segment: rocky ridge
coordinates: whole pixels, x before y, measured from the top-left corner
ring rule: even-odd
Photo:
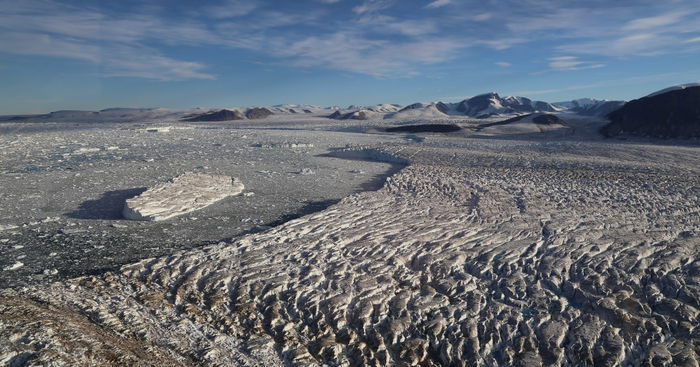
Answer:
[[[249,109],[246,113],[246,117],[249,119],[263,119],[267,117],[271,116],[275,113],[265,108],[256,107]],[[295,113],[297,112],[293,112],[291,113]]]
[[[188,118],[184,121],[195,122],[211,122],[228,121],[243,120],[244,118],[243,114],[237,110],[233,110],[223,109],[218,111],[204,114]]]

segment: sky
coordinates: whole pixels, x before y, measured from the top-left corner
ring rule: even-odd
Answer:
[[[569,3],[559,0],[215,0],[187,1],[126,0],[114,1],[86,0],[0,0],[0,115],[45,113],[57,110],[96,110],[113,107],[156,107],[173,108],[259,106],[283,104],[310,104],[324,107],[389,103],[405,105],[417,102],[457,102],[481,93],[495,92],[551,102],[585,98],[632,100],[669,86],[700,81],[700,0],[587,0]]]

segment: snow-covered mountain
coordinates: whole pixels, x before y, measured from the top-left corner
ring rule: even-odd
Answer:
[[[395,113],[386,116],[386,118],[394,119],[417,118],[444,118],[450,116],[459,116],[477,118],[483,118],[531,113],[538,112],[556,112],[563,109],[542,101],[536,101],[523,97],[510,96],[502,97],[495,92],[491,92],[466,99],[458,103],[446,103],[442,102],[424,103],[415,103],[406,107]]]
[[[585,116],[589,116],[602,117],[622,107],[625,103],[625,101],[611,100],[601,100],[589,98],[583,98],[565,102],[556,102],[551,105],[561,109],[562,108],[566,109],[570,112],[573,112]]]
[[[389,119],[404,119],[427,118],[446,118],[450,113],[450,105],[440,102],[435,102],[433,103],[415,103],[407,106],[391,114],[387,114],[384,118]]]
[[[304,104],[284,104],[272,106],[266,108],[275,114],[305,114],[318,113],[325,109],[319,106]]]
[[[101,121],[122,122],[139,120],[162,121],[175,121],[180,120],[205,121],[254,120],[272,117],[296,119],[319,118],[368,120],[425,118],[429,119],[452,118],[506,118],[514,116],[539,112],[571,112],[586,116],[603,117],[623,106],[626,102],[585,98],[564,102],[550,103],[517,96],[501,96],[497,93],[491,92],[472,97],[456,103],[443,102],[415,103],[404,107],[396,104],[380,104],[372,106],[363,106],[351,105],[345,109],[338,107],[329,107],[323,108],[316,105],[302,104],[283,104],[271,106],[220,108],[201,108],[182,110],[174,110],[159,108],[116,108],[97,111],[59,111],[43,115],[7,117],[14,120],[40,119],[50,121]],[[668,90],[688,88],[698,83],[669,88]]]
[[[400,105],[390,104],[378,104],[380,105],[364,107],[353,105],[349,106],[348,108],[343,110],[339,109],[333,111],[328,117],[335,119],[353,119],[357,120],[380,119],[384,118],[388,114],[392,114],[398,111],[402,108]]]
[[[402,107],[401,105],[393,104],[380,104],[375,106],[365,108],[368,110],[380,113],[391,113],[399,111]]]
[[[547,102],[535,101],[524,97],[508,96],[502,98],[496,92],[492,92],[473,97],[469,99],[464,100],[458,104],[456,110],[472,117],[488,117],[498,115],[523,113],[546,112],[556,112],[557,108]]]

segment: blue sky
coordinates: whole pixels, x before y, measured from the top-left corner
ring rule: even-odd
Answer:
[[[696,0],[636,0],[563,2],[559,0],[312,0],[301,1],[251,0],[158,1],[152,0],[95,1],[0,0],[0,115],[38,113],[62,109],[95,110],[110,107],[156,107],[177,108],[270,105],[286,103],[345,106],[439,101],[454,102],[489,91],[553,102],[585,97],[632,100],[667,86],[700,81],[700,3]]]

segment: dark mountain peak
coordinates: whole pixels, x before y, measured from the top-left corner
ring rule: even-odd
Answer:
[[[501,98],[498,93],[494,92],[489,92],[483,94],[477,95],[471,98],[472,99],[495,99],[500,100]]]
[[[628,102],[622,107],[606,115],[612,121],[601,129],[601,133],[607,136],[614,136],[624,133],[646,136],[657,137],[684,138],[695,138],[700,137],[700,86],[675,89]]]
[[[446,104],[442,102],[438,102],[435,106],[439,111],[445,114],[448,114],[449,110],[449,108]]]
[[[549,125],[565,125],[565,123],[558,116],[551,114],[550,114],[545,113],[540,115],[533,118],[533,122],[538,124]]]
[[[468,109],[468,100],[464,100],[460,102],[456,109],[459,112],[466,113],[466,112]]]
[[[265,108],[251,108],[246,114],[247,118],[250,119],[262,119],[270,116],[274,114],[269,110]]]
[[[215,112],[201,115],[190,118],[185,121],[193,122],[203,122],[224,121],[241,120],[244,118],[240,111],[234,110],[222,109],[222,110]]]
[[[424,106],[424,104],[422,103],[414,103],[412,104],[407,106],[401,109],[399,112],[402,111],[410,110],[419,108],[423,108]]]

